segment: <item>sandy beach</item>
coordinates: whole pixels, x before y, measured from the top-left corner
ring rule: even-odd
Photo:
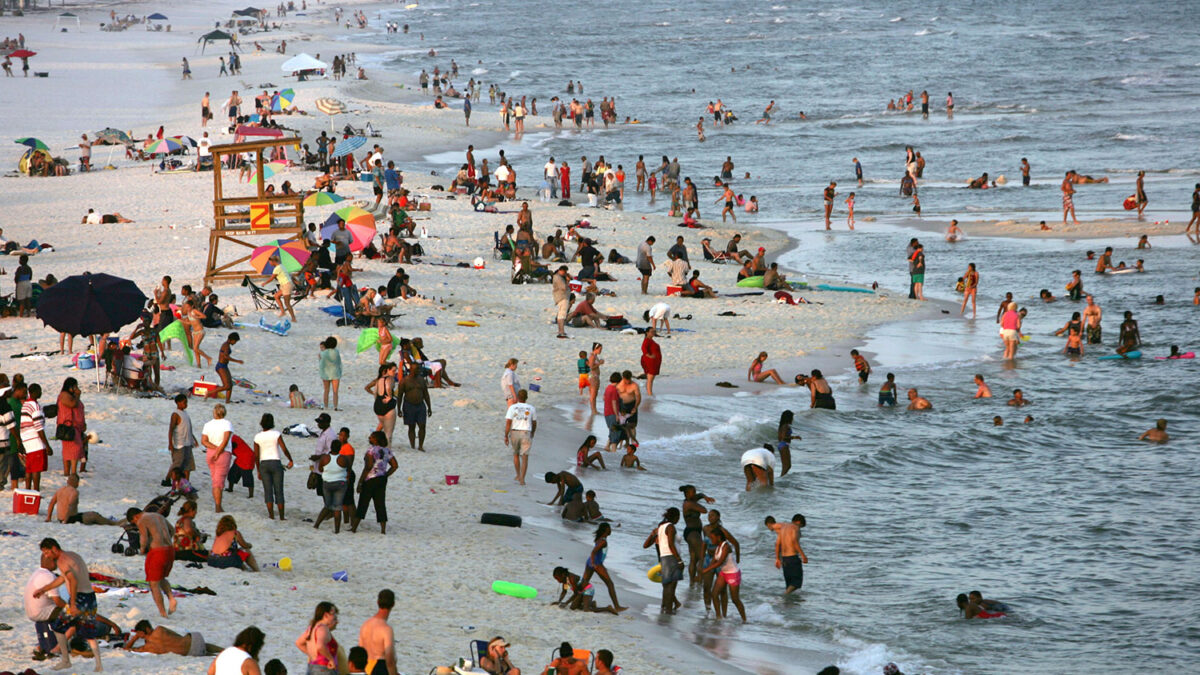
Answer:
[[[207,586],[217,595],[185,597],[165,626],[200,631],[214,644],[228,645],[236,631],[253,623],[268,635],[261,661],[280,657],[292,672],[303,672],[303,658],[292,645],[318,600],[331,600],[341,608],[340,639],[350,646],[380,587],[396,589],[397,659],[401,672],[422,673],[466,655],[467,641],[501,635],[513,644],[513,660],[526,672],[538,672],[562,639],[592,649],[608,648],[629,672],[734,672],[738,667],[675,641],[657,623],[657,609],[625,581],[644,576],[649,555],[625,551],[613,567],[629,611],[618,617],[567,612],[546,605],[557,589],[549,573],[557,563],[580,568],[588,547],[561,537],[558,517],[536,503],[550,497],[540,473],[570,463],[578,440],[551,411],[558,404],[576,405],[576,353],[601,340],[608,368],[638,370],[640,336],[571,328],[572,340],[555,340],[549,285],[510,285],[508,263],[492,259],[493,233],[513,221],[517,205],[501,204],[502,214],[474,214],[466,200],[428,189],[450,177],[405,173],[405,185],[431,202],[422,262],[405,266],[422,298],[399,302],[396,336],[423,336],[428,355],[444,359],[461,388],[431,390],[433,408],[425,454],[410,451],[399,428],[393,445],[401,465],[389,488],[390,532],[381,538],[370,516],[357,534],[310,530],[320,500],[305,488],[302,461],[287,476],[288,522],[267,521],[260,497],[226,492],[226,504],[261,564],[291,557],[293,570],[268,569],[260,574],[176,567],[170,581],[186,587]],[[196,36],[237,6],[224,0],[211,3],[166,3],[172,32],[147,32],[141,24],[119,33],[97,31],[109,9],[77,9],[83,29],[51,33],[52,12],[1,21],[5,33],[24,32],[49,78],[9,79],[0,83],[6,99],[24,102],[3,108],[0,119],[13,135],[35,136],[76,164],[78,135],[108,126],[132,130],[136,139],[164,125],[169,134],[200,135],[199,98],[206,90],[222,101],[230,91],[296,86],[298,106],[312,114],[284,118],[307,142],[330,123],[311,106],[317,96],[335,96],[355,111],[334,124],[373,122],[386,158],[403,164],[432,153],[495,147],[504,138],[492,115],[480,111],[478,126],[463,128],[460,111],[435,111],[405,83],[369,69],[370,82],[285,79],[277,65],[294,53],[331,54],[380,48],[345,41],[326,4],[283,20],[282,30],[253,35],[268,51],[246,52],[240,77],[216,78],[218,47],[196,54]],[[115,153],[110,162],[118,168],[55,178],[3,177],[5,238],[23,242],[34,238],[55,248],[31,258],[35,279],[100,271],[131,279],[148,294],[163,275],[200,287],[211,217],[212,179],[208,172],[160,174]],[[830,346],[851,344],[872,325],[912,316],[925,308],[896,294],[800,292],[818,304],[787,306],[761,296],[703,300],[670,298],[674,327],[688,329],[664,340],[663,391],[729,379],[746,389],[745,366],[762,349],[786,372],[813,365]],[[170,461],[163,443],[172,406],[169,400],[95,390],[92,371],[71,370],[69,354],[15,359],[13,355],[57,349],[57,334],[34,318],[4,320],[3,371],[42,384],[51,399],[66,376],[83,382],[88,427],[99,435],[81,485],[81,508],[116,515],[160,493],[159,481]],[[296,306],[298,320],[286,338],[253,329],[241,329],[233,375],[253,381],[257,390],[238,389],[228,415],[237,433],[251,437],[263,412],[275,413],[279,425],[311,424],[319,410],[288,410],[286,393],[290,384],[319,399],[318,342],[337,335],[345,364],[340,412],[332,412],[334,427],[348,426],[357,448],[376,424],[364,386],[375,376],[376,352],[353,353],[358,330],[338,327],[320,308],[337,304],[322,294]],[[39,538],[50,536],[82,555],[93,572],[140,580],[142,559],[111,554],[118,528],[57,525],[6,512],[0,528],[21,533],[0,545],[0,620],[17,628],[0,646],[0,670],[29,667],[34,634],[16,599],[37,562]],[[686,231],[666,216],[549,205],[531,198],[535,229],[542,237],[579,219],[589,219],[602,251],[613,247],[629,257],[648,234],[658,237],[657,257],[682,233],[696,261],[702,235],[721,245],[736,231],[773,258],[789,246],[787,235],[751,224]],[[501,441],[504,407],[498,380],[508,357],[519,358],[521,380],[542,385],[530,401],[545,412],[525,488],[512,482],[510,454]],[[104,651],[110,673],[201,673],[208,660]],[[600,298],[597,309],[634,320],[661,297],[641,296],[633,265],[613,266],[615,297]],[[148,595],[101,595],[99,611],[126,629],[141,617],[158,621]],[[169,358],[162,386],[171,393],[215,372],[188,365],[178,349]],[[221,284],[213,290],[250,325],[275,316],[255,311],[245,288]],[[201,493],[198,527],[210,533],[215,526],[206,468],[192,476]],[[704,279],[723,292],[733,292],[734,267],[696,263]],[[542,593],[535,601],[492,594],[494,578],[532,585]],[[516,531],[478,524],[483,511],[524,514],[529,525]],[[363,260],[360,285],[385,284],[395,266]],[[129,217],[131,224],[79,225],[88,208]],[[56,451],[42,485],[43,507],[63,481]],[[370,185],[344,183],[337,192],[359,203],[370,203]],[[292,168],[278,177],[308,188],[317,174]],[[209,419],[212,403],[194,398],[189,411],[197,425]],[[22,146],[0,146],[0,163],[14,168]],[[293,456],[308,456],[313,440],[288,437]],[[210,330],[204,346],[213,354],[228,330]],[[180,81],[179,60],[188,56],[195,80]],[[658,520],[655,511],[627,527],[646,530]],[[815,672],[825,655],[813,653],[799,659]],[[135,4],[111,6],[118,14],[150,11]],[[108,147],[95,147],[95,165],[109,164]],[[213,123],[207,128],[217,143],[232,140]],[[661,296],[666,276],[657,273],[650,288]],[[288,56],[271,53],[279,39],[288,39]],[[487,269],[455,267],[483,256]],[[330,574],[345,570],[350,582],[336,583]],[[822,367],[847,367],[845,356]],[[11,276],[16,258],[2,264]],[[445,475],[462,477],[449,487]]]

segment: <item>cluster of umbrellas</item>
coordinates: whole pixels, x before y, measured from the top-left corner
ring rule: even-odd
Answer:
[[[303,241],[293,239],[272,241],[253,250],[249,260],[251,267],[262,274],[272,274],[275,270],[276,266],[272,259],[278,256],[279,264],[290,274],[298,273],[309,260],[310,254]],[[321,229],[321,238],[330,238],[337,229],[338,219],[345,220],[347,229],[352,234],[353,240],[350,246],[352,251],[359,251],[369,245],[376,233],[375,219],[371,213],[357,206],[348,206],[337,210],[326,220]],[[318,193],[305,199],[305,205],[317,205],[337,203],[343,199],[327,193]],[[321,199],[314,199],[318,194],[327,196]]]

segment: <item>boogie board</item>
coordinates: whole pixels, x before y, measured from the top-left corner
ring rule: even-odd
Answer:
[[[748,277],[737,282],[737,287],[750,288],[762,288],[764,276],[758,275],[760,276],[754,276]]]
[[[1140,359],[1143,354],[1139,351],[1131,351],[1124,354],[1115,354],[1100,356],[1098,360],[1136,359]]]
[[[818,284],[815,288],[825,291],[832,291],[849,292],[875,294],[874,290],[866,288],[847,287],[841,286],[835,286],[827,284]]]
[[[1136,268],[1128,267],[1127,268],[1107,270],[1106,273],[1115,275],[1116,274],[1124,274],[1136,272]]]
[[[1186,353],[1182,353],[1175,356],[1159,356],[1153,357],[1157,360],[1166,360],[1189,359],[1195,359],[1195,352],[1188,352]]]
[[[1126,198],[1123,202],[1123,206],[1125,210],[1132,210],[1136,208],[1137,202],[1136,195],[1133,195]]]

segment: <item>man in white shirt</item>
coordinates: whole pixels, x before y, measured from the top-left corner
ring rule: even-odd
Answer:
[[[532,439],[536,432],[537,424],[535,407],[527,403],[528,392],[523,388],[516,392],[516,402],[509,406],[506,416],[504,439],[506,444],[512,447],[514,467],[516,473],[515,480],[521,485],[525,485],[525,478]]]
[[[668,255],[668,260],[665,267],[670,279],[670,283],[675,286],[684,286],[687,281],[687,276],[690,268],[687,262],[679,258],[675,252],[669,250]]]
[[[57,578],[52,571],[56,567],[55,562],[43,554],[39,568],[33,573],[25,585],[24,594],[24,608],[28,619],[34,623],[39,647],[38,651],[48,657],[57,644],[57,640],[50,626],[50,621],[59,614],[61,608],[66,606],[63,586],[58,587],[57,592],[44,594],[34,598],[34,593],[39,589],[54,582]]]
[[[493,172],[498,186],[508,182],[511,174],[509,167],[504,162]]]
[[[671,330],[669,320],[669,316],[672,308],[665,302],[657,302],[642,316],[645,321],[651,322],[651,327],[660,332],[659,327],[660,321],[667,337]]]
[[[557,186],[559,182],[557,170],[554,158],[550,157],[548,162],[544,166],[543,176],[549,185],[549,195],[551,199],[557,199]]]

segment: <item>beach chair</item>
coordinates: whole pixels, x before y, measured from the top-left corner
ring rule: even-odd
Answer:
[[[364,130],[367,136],[372,137],[382,137],[382,133],[375,129],[369,120],[365,125]]]
[[[500,260],[510,260],[512,255],[512,247],[506,247],[501,245],[502,241],[498,231],[494,231],[494,238],[493,259]]]
[[[481,662],[482,658],[487,655],[487,641],[483,640],[472,640],[469,645],[468,657],[477,667]]]
[[[280,310],[275,300],[273,291],[258,285],[248,275],[244,275],[241,285],[249,289],[256,310]],[[295,282],[292,297],[293,306],[308,296],[307,280],[300,274]]]
[[[588,673],[592,672],[594,668],[594,656],[591,651],[582,649],[574,649],[572,656],[576,659],[585,663]],[[551,651],[550,662],[552,662],[557,658],[564,656],[561,652],[560,648],[556,648]]]

